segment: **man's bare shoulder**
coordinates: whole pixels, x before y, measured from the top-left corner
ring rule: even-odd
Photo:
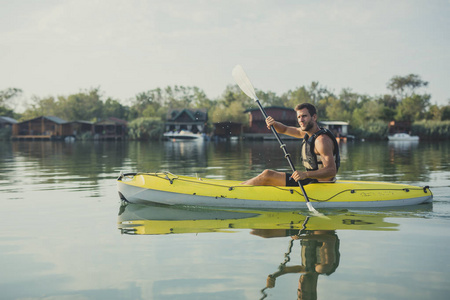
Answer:
[[[332,140],[329,136],[325,134],[320,134],[316,139],[315,144],[315,148],[320,152],[330,150],[332,151],[334,148],[334,144]]]

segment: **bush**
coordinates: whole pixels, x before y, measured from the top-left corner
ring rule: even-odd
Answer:
[[[450,139],[450,121],[443,121],[425,120],[423,121],[414,122],[412,126],[412,134],[417,135],[422,139],[437,140],[441,140]]]
[[[358,128],[351,128],[350,130],[350,134],[354,135],[355,137],[359,139],[374,140],[382,140],[387,138],[388,134],[388,125],[386,122],[380,121],[374,121]]]
[[[143,117],[131,121],[128,125],[128,133],[129,139],[134,140],[160,140],[164,132],[164,124],[159,118]]]

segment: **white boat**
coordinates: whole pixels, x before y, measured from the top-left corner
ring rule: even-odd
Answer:
[[[204,138],[202,134],[200,133],[194,133],[189,131],[181,130],[182,131],[177,131],[167,132],[163,134],[164,136],[164,138],[171,140],[203,140]]]
[[[389,141],[418,141],[419,139],[419,137],[417,136],[412,136],[406,133],[395,133],[394,135],[388,136]]]

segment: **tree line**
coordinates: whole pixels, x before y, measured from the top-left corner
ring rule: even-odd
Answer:
[[[246,124],[249,116],[243,111],[255,107],[254,101],[243,94],[237,85],[229,85],[217,99],[209,99],[203,90],[197,87],[189,87],[175,85],[142,92],[124,102],[114,98],[104,96],[100,88],[91,88],[69,96],[43,97],[33,96],[23,113],[16,113],[14,107],[23,90],[16,88],[10,88],[0,91],[0,116],[9,116],[21,121],[44,115],[53,115],[69,121],[81,120],[94,121],[109,117],[115,117],[129,121],[132,126],[136,123],[154,127],[163,123],[170,108],[207,108],[210,123],[230,121]],[[387,83],[389,94],[371,96],[354,92],[348,87],[336,93],[316,82],[290,90],[280,95],[270,91],[256,90],[257,95],[264,106],[272,106],[295,107],[298,103],[309,102],[317,107],[320,120],[336,120],[350,122],[350,130],[358,136],[370,138],[372,132],[379,136],[386,135],[388,121],[406,121],[418,124],[426,124],[429,128],[439,127],[436,131],[443,132],[443,138],[448,138],[450,119],[450,98],[447,105],[439,106],[431,103],[431,95],[423,91],[429,84],[418,75],[411,74],[404,76],[394,76]],[[159,134],[159,129],[155,132],[153,127],[153,136]]]

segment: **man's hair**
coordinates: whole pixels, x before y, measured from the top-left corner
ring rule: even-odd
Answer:
[[[296,111],[301,110],[305,108],[306,108],[311,116],[312,116],[318,113],[315,106],[309,103],[301,103],[303,104],[298,104],[295,108]]]

